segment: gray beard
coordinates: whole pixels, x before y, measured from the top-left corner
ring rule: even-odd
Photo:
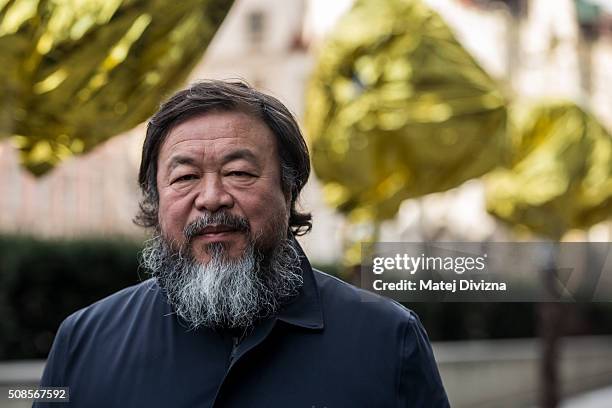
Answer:
[[[257,321],[277,313],[282,305],[297,294],[303,283],[300,266],[299,253],[293,240],[283,239],[278,246],[267,254],[257,249],[255,243],[251,241],[242,256],[236,259],[228,258],[224,244],[214,243],[208,246],[210,261],[205,264],[199,263],[192,255],[188,246],[175,251],[160,234],[146,242],[142,255],[143,264],[165,292],[169,303],[177,315],[183,319],[192,330],[201,327],[233,329],[238,328],[246,329],[252,327]]]

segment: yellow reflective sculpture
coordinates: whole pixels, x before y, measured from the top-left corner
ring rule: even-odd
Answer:
[[[572,102],[561,102],[530,108],[522,108],[512,115],[515,120],[511,130],[513,164],[510,169],[499,169],[486,177],[488,211],[501,220],[555,240],[560,240],[564,233],[572,229],[587,228],[608,218],[612,212],[612,138],[593,116],[587,113]]]
[[[9,137],[20,150],[22,163],[35,175],[43,174],[65,158],[88,150],[111,137],[140,123],[154,112],[162,98],[182,82],[200,58],[231,5],[232,0],[186,0],[178,1],[156,0],[0,0],[0,138]]]
[[[311,147],[314,170],[323,183],[326,200],[354,221],[377,221],[392,218],[403,200],[453,188],[467,180],[482,175],[499,163],[503,147],[506,121],[506,103],[497,86],[459,43],[440,17],[419,0],[358,0],[348,14],[342,18],[322,48],[308,87],[305,124]]]

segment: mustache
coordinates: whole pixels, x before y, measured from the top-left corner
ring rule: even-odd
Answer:
[[[250,225],[247,219],[230,213],[226,211],[211,213],[207,212],[191,222],[185,227],[183,232],[187,242],[191,242],[192,239],[199,235],[203,234],[205,229],[212,226],[223,227],[242,232],[250,232]]]

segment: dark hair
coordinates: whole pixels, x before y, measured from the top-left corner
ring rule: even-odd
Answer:
[[[296,208],[296,201],[310,174],[310,166],[308,149],[294,116],[278,99],[260,92],[241,81],[206,80],[193,84],[188,88],[178,92],[165,102],[149,121],[143,148],[139,176],[139,184],[144,196],[139,205],[140,209],[133,222],[146,228],[158,226],[159,196],[156,183],[158,154],[165,138],[173,127],[195,116],[212,111],[237,111],[247,113],[262,120],[271,130],[276,137],[279,155],[282,192],[291,196],[289,226],[294,235],[304,235],[312,228],[311,214],[298,212]]]

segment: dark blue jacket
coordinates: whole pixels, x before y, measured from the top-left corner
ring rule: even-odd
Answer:
[[[70,404],[59,404],[63,407],[162,407],[166,408],[199,407],[301,407],[308,408],[445,407],[449,406],[426,334],[416,315],[399,304],[354,287],[326,274],[312,269],[304,256],[302,264],[304,283],[302,293],[275,317],[262,322],[237,346],[231,334],[204,329],[188,331],[173,313],[157,283],[151,279],[123,290],[69,316],[60,326],[46,365],[40,386],[67,386],[70,390]],[[35,407],[59,407],[57,403],[34,403]]]

